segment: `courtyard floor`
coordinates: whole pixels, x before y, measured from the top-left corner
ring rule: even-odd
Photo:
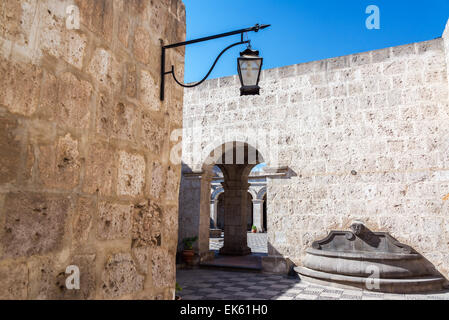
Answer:
[[[449,290],[441,293],[423,294],[388,294],[357,290],[349,290],[323,286],[307,283],[298,279],[285,276],[256,273],[236,272],[201,269],[194,269],[190,270],[177,270],[177,281],[183,290],[178,294],[185,300],[385,300],[449,300]]]

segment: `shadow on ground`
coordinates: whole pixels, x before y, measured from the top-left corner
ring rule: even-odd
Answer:
[[[178,294],[184,300],[380,300],[449,300],[449,291],[429,294],[388,294],[359,290],[349,290],[322,286],[305,282],[295,277],[248,272],[234,272],[218,270],[196,269],[189,270],[177,270],[177,281],[182,289]]]

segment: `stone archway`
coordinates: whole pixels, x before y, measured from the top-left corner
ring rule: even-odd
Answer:
[[[203,172],[212,172],[212,168],[215,164],[223,172],[223,180],[222,184],[224,191],[223,195],[224,211],[224,245],[220,250],[220,254],[227,255],[246,255],[252,253],[247,244],[248,210],[248,198],[250,198],[248,191],[249,186],[248,179],[251,169],[259,163],[264,162],[263,158],[257,150],[249,144],[241,142],[227,143],[214,150],[206,160],[203,168]],[[204,177],[210,177],[212,174],[205,174]],[[209,191],[210,189],[210,180],[209,182]]]
[[[213,150],[204,157],[202,165],[190,166],[184,164],[180,190],[179,211],[179,244],[178,249],[182,249],[182,239],[189,237],[197,236],[198,240],[194,243],[194,250],[199,253],[200,263],[214,258],[214,252],[210,250],[210,227],[216,228],[214,222],[218,220],[214,213],[217,205],[216,198],[223,190],[224,232],[224,244],[219,253],[226,255],[246,255],[252,253],[247,244],[247,216],[249,183],[248,178],[253,167],[260,163],[266,162],[256,148],[244,142],[229,142],[221,145]],[[212,182],[216,176],[214,169],[216,165],[221,171],[223,176],[220,182],[221,186],[216,188],[211,192]],[[253,192],[253,199],[257,197],[257,193]]]

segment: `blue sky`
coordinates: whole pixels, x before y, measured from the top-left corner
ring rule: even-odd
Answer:
[[[441,36],[449,15],[449,0],[297,0],[185,0],[187,20],[187,40],[252,26],[257,23],[264,24],[272,24],[271,28],[259,32],[249,34],[253,48],[258,49],[264,59],[264,69],[277,67],[333,57],[437,38]],[[200,80],[207,72],[218,54],[228,45],[238,41],[239,35],[188,46],[186,50],[185,75],[185,82],[194,82]],[[239,52],[244,50],[244,46],[238,46],[225,53],[209,78],[214,78],[236,74],[236,58]],[[364,24],[368,15],[364,12],[368,5],[377,5],[380,10],[380,30],[367,30]]]

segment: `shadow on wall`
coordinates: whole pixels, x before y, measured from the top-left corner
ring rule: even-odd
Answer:
[[[297,265],[288,257],[286,257],[276,249],[270,241],[270,234],[274,231],[269,222],[269,220],[273,218],[274,215],[268,212],[273,208],[268,203],[267,205],[266,214],[267,218],[268,242],[267,241],[268,256],[262,258],[262,268],[264,272],[271,273],[289,275],[289,276],[298,277],[298,274],[293,270]],[[291,179],[292,177],[296,177],[299,175],[287,165],[283,167],[273,168],[268,167],[264,168],[265,173],[272,175],[271,179],[282,180],[282,181]],[[269,183],[267,181],[267,188]],[[268,197],[266,197],[266,198],[268,202]]]

